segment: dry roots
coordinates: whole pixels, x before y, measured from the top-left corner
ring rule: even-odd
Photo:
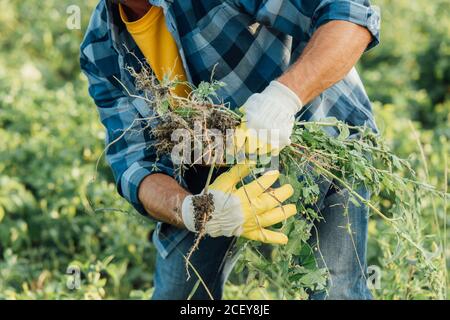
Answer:
[[[179,82],[176,78],[171,80],[170,74],[159,82],[155,75],[147,64],[142,64],[140,70],[136,70],[132,67],[126,68],[135,79],[135,83],[136,89],[140,91],[145,98],[150,108],[155,111],[157,123],[156,125],[148,126],[156,141],[153,146],[156,150],[158,156],[170,154],[179,141],[172,141],[172,133],[178,129],[187,130],[190,134],[192,151],[201,143],[203,150],[210,150],[214,149],[213,142],[208,134],[210,130],[216,130],[216,133],[220,133],[225,142],[227,130],[236,128],[240,122],[240,116],[234,112],[224,103],[216,103],[212,101],[215,96],[215,90],[224,85],[214,80],[210,83],[203,82],[197,87],[185,82]],[[179,85],[183,85],[192,89],[187,97],[176,96],[172,90]]]
[[[177,111],[167,112],[160,120],[158,125],[151,131],[157,141],[154,146],[158,155],[170,154],[178,141],[172,141],[171,137],[173,132],[178,129],[187,130],[190,134],[192,145],[192,150],[194,150],[194,143],[201,141],[203,150],[209,150],[214,149],[213,144],[206,132],[213,129],[219,131],[225,143],[225,138],[227,134],[227,130],[236,128],[240,122],[235,116],[224,109],[220,109],[212,105],[198,105],[193,109],[185,112],[190,114],[189,116],[181,115]],[[200,126],[201,131],[196,133],[195,129],[195,125]]]

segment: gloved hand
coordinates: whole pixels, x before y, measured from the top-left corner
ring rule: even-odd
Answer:
[[[301,109],[303,105],[299,97],[290,89],[278,81],[271,81],[269,85],[262,92],[251,95],[245,103],[240,109],[244,113],[244,117],[242,123],[235,131],[234,144],[234,150],[240,150],[245,144],[246,148],[246,153],[256,153],[261,154],[283,149],[291,143],[290,137],[292,133],[296,114]],[[278,130],[278,136],[268,136],[272,130]],[[268,130],[268,135],[265,134],[261,129]],[[264,134],[257,134],[260,132]]]
[[[270,171],[248,184],[236,189],[236,185],[251,172],[249,165],[236,165],[228,171],[220,175],[208,188],[208,192],[213,195],[214,209],[211,219],[206,223],[205,228],[206,233],[213,237],[224,236],[239,236],[267,243],[280,244],[286,244],[288,239],[283,233],[264,229],[290,217],[296,213],[296,208],[294,204],[280,206],[282,202],[292,196],[293,192],[292,185],[286,184],[276,189],[268,190],[279,177],[279,171]],[[182,207],[182,218],[185,225],[191,232],[196,232],[195,226],[194,209],[192,202],[193,196],[187,196],[183,202]]]

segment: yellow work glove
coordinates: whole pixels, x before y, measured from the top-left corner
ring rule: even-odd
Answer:
[[[237,184],[250,173],[251,168],[247,165],[236,165],[228,171],[219,176],[208,188],[208,192],[213,195],[214,209],[211,219],[206,223],[205,228],[206,233],[213,237],[224,236],[240,236],[265,243],[280,244],[286,244],[288,239],[283,233],[265,229],[282,221],[296,214],[295,204],[281,205],[281,203],[293,195],[293,187],[287,184],[275,189],[269,189],[279,177],[279,171],[270,171],[250,183],[237,188]],[[196,232],[195,227],[194,209],[192,203],[193,196],[187,196],[184,201],[182,207],[182,215],[184,223],[190,231]]]
[[[235,155],[239,153],[237,152],[243,151],[247,154],[259,154],[259,155],[271,153],[271,154],[275,155],[279,154],[278,145],[276,138],[272,136],[277,134],[276,132],[271,132],[268,130],[259,130],[251,129],[247,128],[247,118],[245,114],[245,110],[241,107],[239,110],[244,114],[240,125],[235,129],[232,144],[233,148],[232,149]],[[274,140],[273,146],[267,140],[272,137],[268,135],[271,135]]]
[[[283,84],[277,81],[271,81],[269,85],[260,93],[256,93],[250,96],[240,109],[244,116],[242,123],[235,132],[234,147],[233,152],[240,151],[245,144],[245,153],[252,153],[263,154],[280,150],[287,146],[291,143],[290,137],[292,133],[295,121],[295,114],[299,112],[303,105],[299,97],[289,88]]]

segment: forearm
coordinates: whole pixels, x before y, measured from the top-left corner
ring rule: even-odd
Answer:
[[[298,95],[303,103],[306,104],[325,90],[345,77],[361,56],[372,39],[370,32],[365,28],[356,24],[344,21],[331,21],[322,26],[316,31],[301,55],[291,68],[290,68],[277,80],[288,87]]]
[[[138,194],[139,199],[147,212],[154,218],[181,228],[185,228],[181,216],[181,206],[185,197],[190,194],[190,193],[181,187],[176,180],[171,177],[164,174],[157,173],[147,176],[141,183]]]

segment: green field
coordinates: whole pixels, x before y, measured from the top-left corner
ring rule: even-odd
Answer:
[[[147,238],[154,224],[138,216],[126,202],[116,193],[111,172],[102,158],[96,175],[96,163],[104,149],[104,133],[94,105],[87,93],[87,81],[79,70],[78,49],[96,1],[38,0],[16,1],[0,0],[0,146],[0,299],[104,299],[125,298],[146,299],[151,296],[155,249]],[[363,56],[358,68],[374,105],[376,115],[383,137],[397,155],[410,161],[420,180],[448,193],[450,161],[450,15],[450,3],[445,0],[375,0],[382,13],[382,44]],[[438,292],[428,281],[447,278],[445,263],[438,264],[432,274],[423,274],[413,255],[398,245],[396,236],[383,221],[374,216],[369,225],[369,265],[380,269],[380,286],[372,291],[377,299],[415,299],[446,298],[446,292]],[[444,255],[450,259],[446,230],[449,203],[440,198],[420,199],[420,233],[431,255]],[[246,299],[275,297],[263,286],[247,291],[240,275],[232,274],[224,297]],[[81,8],[81,30],[66,28],[67,7],[74,4]],[[81,270],[80,288],[73,288],[69,273],[73,268]],[[381,209],[390,207],[390,200],[388,194],[375,201]]]

